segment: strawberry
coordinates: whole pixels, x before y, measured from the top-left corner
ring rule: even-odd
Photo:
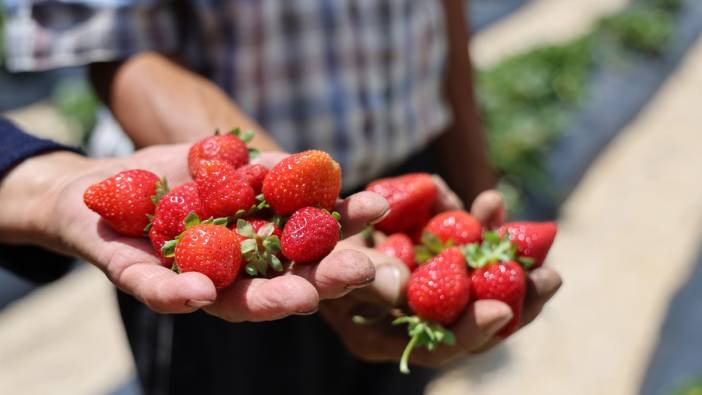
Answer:
[[[525,258],[532,259],[533,263],[527,267],[530,269],[541,267],[554,240],[557,232],[557,225],[553,222],[512,222],[504,225],[497,230],[501,237],[509,233],[509,238],[512,243],[517,245],[517,253],[521,259]]]
[[[465,211],[456,210],[454,211],[449,211],[438,214],[432,218],[424,228],[424,232],[428,232],[436,236],[440,241],[454,245],[464,245],[481,241],[482,226],[474,217]]]
[[[263,184],[265,177],[268,173],[268,169],[262,165],[258,164],[248,164],[236,169],[236,174],[241,178],[247,181],[247,182],[254,190],[256,194],[261,193]]]
[[[193,212],[201,217],[205,217],[195,182],[190,182],[179,186],[164,195],[157,203],[149,232],[149,237],[155,250],[160,253],[163,244],[167,241],[173,239],[186,229],[183,222],[189,213]],[[166,265],[170,265],[171,260],[162,257],[162,262]]]
[[[516,246],[509,241],[508,237],[501,238],[496,232],[485,232],[483,236],[484,240],[482,245],[472,244],[466,248],[469,264],[474,270],[471,274],[471,292],[476,300],[490,299],[504,302],[512,309],[513,319],[503,327],[498,334],[503,337],[507,337],[516,331],[521,324],[521,319],[526,290],[526,272],[520,264],[514,261]]]
[[[417,266],[415,258],[414,246],[411,239],[406,234],[398,233],[390,236],[383,242],[376,247],[380,251],[390,256],[397,258],[406,264],[410,271],[413,271]]]
[[[411,275],[407,285],[407,298],[409,305],[416,315],[400,317],[393,321],[393,325],[408,324],[408,332],[411,338],[401,357],[400,364],[400,370],[404,373],[409,373],[408,364],[409,357],[414,347],[425,347],[432,350],[442,343],[452,345],[456,342],[453,334],[442,326],[453,324],[464,311],[471,298],[471,281],[467,271],[466,262],[463,252],[457,248],[448,248],[428,262],[418,267]]]
[[[154,213],[155,204],[151,197],[156,196],[159,179],[156,175],[149,171],[137,169],[124,171],[88,187],[84,193],[84,202],[88,208],[99,214],[114,230],[123,235],[137,237],[144,235],[145,229],[149,222],[148,216]]]
[[[421,318],[439,323],[443,325],[450,325],[461,315],[470,298],[470,280],[467,272],[466,261],[464,255],[459,248],[449,248],[426,263],[418,267],[411,275],[407,287],[407,297],[409,305],[414,312]]]
[[[237,129],[227,134],[221,135],[217,132],[212,136],[203,139],[192,145],[188,153],[188,166],[191,174],[194,178],[198,173],[200,167],[200,163],[204,160],[221,160],[230,164],[232,167],[237,168],[249,163],[249,151],[244,140],[238,137]]]
[[[306,263],[319,261],[331,252],[340,238],[340,226],[337,217],[324,210],[313,207],[305,207],[294,212],[285,225],[283,231],[281,241],[282,251],[285,257],[297,263]]]
[[[227,227],[211,223],[202,223],[189,226],[183,234],[176,241],[174,254],[170,251],[173,247],[167,243],[164,247],[164,255],[168,257],[175,257],[175,269],[180,272],[199,272],[210,278],[218,289],[227,287],[234,281],[239,271],[241,260],[241,254],[237,236]]]
[[[309,150],[288,156],[273,167],[265,177],[262,190],[266,200],[278,215],[288,215],[304,207],[318,207],[328,210],[333,210],[341,188],[341,166],[325,152],[316,150]]]
[[[246,181],[236,175],[235,169],[227,163],[219,160],[212,160],[208,161],[201,161],[196,180],[197,188],[206,216],[219,217],[227,217],[235,215],[240,210],[250,210],[256,203],[256,196],[254,191]]]
[[[377,229],[387,234],[411,232],[415,230],[429,217],[429,213],[439,193],[430,174],[424,173],[413,173],[397,177],[380,179],[369,184],[366,190],[380,194],[389,202],[390,212],[382,221],[375,225]]]
[[[268,266],[279,272],[283,270],[280,253],[281,249],[280,239],[282,235],[280,227],[274,223],[266,220],[254,218],[249,220],[239,219],[236,223],[236,228],[235,233],[239,236],[242,255],[247,263],[245,267],[247,274],[254,276],[261,274],[266,275]]]

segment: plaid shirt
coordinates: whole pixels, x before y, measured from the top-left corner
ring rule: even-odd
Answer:
[[[345,186],[354,186],[401,162],[413,153],[420,150],[447,124],[449,115],[441,90],[446,51],[444,18],[439,0],[176,0],[4,0],[7,16],[7,66],[12,70],[37,70],[125,58],[137,52],[148,50],[181,55],[187,66],[210,79],[229,94],[240,107],[266,128],[283,148],[292,151],[314,148],[328,151],[343,165]]]

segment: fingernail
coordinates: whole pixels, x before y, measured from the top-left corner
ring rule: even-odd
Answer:
[[[510,307],[502,303],[496,304],[491,303],[489,307],[484,305],[480,307],[484,310],[480,313],[480,322],[478,322],[478,326],[484,329],[485,332],[491,334],[495,333],[507,324],[514,317]]]
[[[355,284],[347,284],[345,287],[348,291],[366,287],[373,283],[375,280],[375,276],[374,276]]]
[[[383,264],[385,265],[380,265],[376,268],[375,281],[378,294],[385,300],[393,305],[396,304],[400,295],[401,287],[401,274],[399,269],[393,265],[389,264]]]
[[[382,221],[390,213],[391,209],[388,207],[380,216],[373,220],[369,222],[369,225],[374,225]]]
[[[215,301],[209,300],[203,300],[191,299],[186,302],[187,306],[198,309],[205,307],[212,304]]]
[[[304,316],[311,315],[315,314],[318,310],[318,307],[316,307],[311,310],[307,311],[302,311],[296,312],[296,315]]]

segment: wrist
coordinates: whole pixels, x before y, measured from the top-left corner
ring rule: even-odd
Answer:
[[[73,180],[89,169],[90,160],[72,152],[60,151],[55,151],[28,158],[9,170],[0,185],[0,242],[16,244],[36,244],[49,247],[53,244],[53,239],[57,238],[59,233],[56,228],[57,216],[57,199],[63,189]]]

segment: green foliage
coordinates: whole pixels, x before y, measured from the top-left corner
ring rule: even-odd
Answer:
[[[678,388],[672,391],[669,395],[702,395],[702,380],[696,380],[696,381],[689,383]]]
[[[500,189],[508,194],[513,207],[520,207],[519,198],[525,189],[538,190],[547,195],[554,191],[544,171],[544,156],[560,136],[571,117],[587,97],[588,82],[595,64],[595,58],[599,62],[607,62],[611,57],[603,58],[599,56],[605,50],[615,58],[627,58],[632,54],[652,56],[661,56],[672,37],[674,14],[681,9],[684,0],[641,0],[631,7],[618,14],[602,19],[590,33],[568,43],[541,47],[505,60],[490,69],[481,71],[477,74],[478,100],[487,137],[491,163],[502,175]]]
[[[4,49],[5,41],[5,33],[4,28],[5,30],[4,21],[4,8],[1,4],[0,6],[0,65],[1,67],[4,63],[4,53],[5,47]]]
[[[87,82],[83,80],[70,79],[59,84],[53,94],[53,101],[62,115],[77,126],[85,136],[95,126],[97,115],[97,111],[100,104],[99,100]]]
[[[673,25],[673,20],[671,15],[663,9],[642,7],[638,7],[623,12],[617,15],[603,19],[600,24],[600,30],[603,35],[612,37],[613,39],[626,48],[646,54],[660,55],[666,47],[672,37]]]

